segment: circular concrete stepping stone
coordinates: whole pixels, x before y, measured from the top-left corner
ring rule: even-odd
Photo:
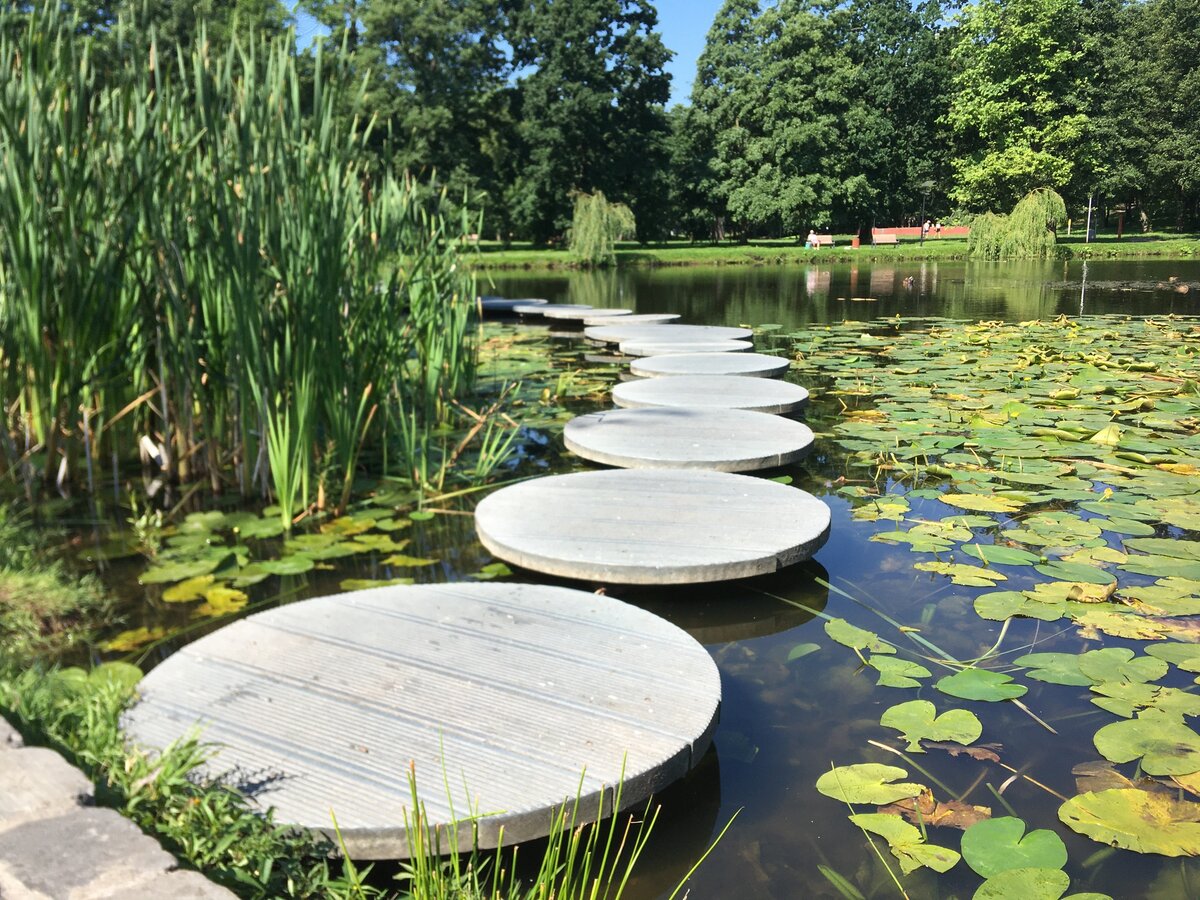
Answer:
[[[581,321],[586,318],[600,318],[605,320],[619,317],[623,319],[632,314],[632,310],[624,309],[598,309],[585,308],[581,309],[551,309],[544,312],[547,318]]]
[[[612,392],[613,401],[621,407],[676,407],[742,409],[766,413],[787,414],[800,410],[806,403],[809,395],[807,390],[790,382],[730,375],[726,376],[675,376],[644,379],[615,386]]]
[[[622,353],[632,356],[656,356],[674,353],[705,353],[718,354],[748,352],[754,348],[751,342],[742,340],[730,340],[658,341],[645,339],[624,341],[619,344],[619,348]]]
[[[491,296],[481,297],[481,306],[484,312],[512,312],[518,306],[548,305],[548,300],[531,298],[523,299],[513,299]]]
[[[621,319],[621,324],[650,324],[670,322],[680,318],[680,314],[666,313],[648,313],[646,314],[632,314]],[[608,324],[607,318],[600,316],[590,316],[583,319],[583,324],[587,326]]]
[[[406,858],[410,850],[403,816],[412,806],[407,774],[412,771],[429,826],[448,825],[451,805],[461,819],[477,809],[480,847],[512,843],[546,835],[554,808],[582,793],[582,821],[594,820],[602,792],[607,803],[624,770],[623,804],[636,804],[689,771],[710,744],[720,701],[720,675],[707,651],[670,622],[612,598],[556,586],[462,583],[380,588],[293,603],[247,617],[182,648],[139,682],[140,701],[123,717],[126,731],[142,745],[161,748],[199,724],[204,741],[223,745],[211,769],[238,772],[256,782],[261,804],[275,807],[277,823],[333,835],[332,810],[352,858]],[[473,829],[466,823],[457,830],[458,848],[470,850]]]
[[[585,330],[585,336],[591,340],[615,343],[638,340],[673,341],[696,341],[737,340],[751,338],[753,333],[750,329],[732,327],[679,324],[635,324],[615,323],[611,325],[588,326]]]
[[[482,544],[493,554],[509,562],[547,574],[602,582],[632,584],[682,584],[735,579],[767,573],[808,558],[827,541],[831,512],[821,501],[797,488],[744,475],[699,470],[617,469],[538,478],[500,489],[486,497],[476,508],[475,525]]]
[[[513,311],[520,315],[540,315],[545,316],[549,311],[558,310],[590,310],[593,308],[585,304],[552,304],[544,303],[542,304],[519,304],[513,307]]]
[[[564,438],[566,448],[582,458],[610,465],[631,468],[662,468],[707,469],[729,472],[750,471],[789,464],[805,456],[813,441],[813,433],[806,425],[774,415],[733,409],[643,408],[609,410],[576,417],[565,425]]]
[[[705,353],[701,354],[675,354],[654,356],[637,359],[630,363],[630,370],[633,374],[644,377],[653,377],[679,375],[733,375],[749,377],[781,378],[788,369],[791,362],[786,358],[749,353]]]

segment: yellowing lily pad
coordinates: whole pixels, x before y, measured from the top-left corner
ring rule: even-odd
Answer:
[[[855,626],[843,619],[835,618],[825,622],[824,629],[827,635],[832,639],[852,649],[859,651],[866,649],[873,653],[890,654],[896,654],[896,648],[882,639],[873,632]]]
[[[1101,728],[1093,738],[1096,748],[1105,758],[1117,763],[1124,763],[1140,758],[1142,770],[1151,775],[1187,775],[1200,771],[1200,736],[1173,716],[1159,711],[1147,710],[1134,719],[1116,722]]]
[[[213,575],[209,574],[188,579],[163,590],[162,599],[167,602],[188,602],[201,599],[206,591],[213,583],[215,579]]]
[[[954,584],[966,586],[993,587],[997,582],[1007,580],[1007,576],[995,570],[983,567],[936,561],[917,562],[913,568],[924,571],[929,571],[949,576]]]
[[[942,874],[956,865],[961,857],[957,851],[926,843],[920,830],[897,816],[883,813],[852,814],[848,819],[860,828],[883,837],[887,842],[892,853],[899,862],[902,872],[908,874],[922,867],[927,867]]]
[[[1014,513],[1025,504],[1003,497],[992,495],[953,493],[946,493],[941,495],[939,499],[944,503],[959,508],[981,512]]]
[[[822,774],[816,784],[817,790],[827,797],[853,804],[885,805],[899,800],[918,796],[924,788],[919,784],[896,781],[907,776],[907,772],[899,767],[874,763],[867,763],[836,767]]]
[[[1200,855],[1200,804],[1173,798],[1170,794],[1152,793],[1134,789],[1113,789],[1082,794],[1070,799],[1059,808],[1059,819],[1069,827],[1101,843],[1140,853],[1153,853],[1171,857]]]
[[[1013,869],[1002,872],[984,882],[974,893],[972,900],[1060,900],[1070,884],[1070,877],[1060,869],[1030,867]]]
[[[916,679],[930,677],[932,673],[926,668],[914,662],[876,653],[868,660],[868,664],[879,672],[880,676],[876,683],[881,686],[900,688],[920,687],[920,682]]]

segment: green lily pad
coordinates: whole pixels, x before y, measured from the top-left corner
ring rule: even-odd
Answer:
[[[980,512],[1013,513],[1017,511],[1025,504],[1003,497],[992,495],[953,493],[946,493],[938,497],[942,502],[955,507]]]
[[[1137,538],[1124,541],[1126,547],[1152,555],[1176,558],[1185,560],[1200,561],[1200,542],[1193,541],[1156,538]]]
[[[882,639],[874,633],[853,625],[840,617],[825,621],[824,630],[829,637],[837,642],[857,651],[868,650],[873,653],[886,654],[896,654],[896,648]]]
[[[932,673],[926,668],[914,662],[899,659],[894,656],[878,655],[872,655],[867,664],[876,669],[880,674],[876,685],[899,688],[921,687],[920,682],[916,679],[930,677]]]
[[[1035,566],[1036,571],[1051,578],[1069,582],[1079,582],[1105,585],[1115,583],[1116,579],[1112,574],[1102,569],[1086,564],[1056,561]]]
[[[1000,621],[1015,616],[1023,616],[1046,621],[1054,621],[1066,615],[1065,603],[1047,603],[1032,599],[1022,592],[1012,591],[1002,591],[982,594],[973,602],[976,614],[985,619]]]
[[[1044,561],[1044,557],[1018,548],[992,544],[985,545],[977,544],[964,544],[959,550],[965,554],[981,560],[987,565],[1004,565],[1025,566],[1038,564]]]
[[[809,642],[795,645],[788,654],[787,661],[790,662],[804,657],[821,649],[819,644]]]
[[[141,574],[139,581],[143,584],[178,582],[213,573],[230,554],[226,551],[219,554],[209,554],[201,558],[175,562],[165,562],[151,567]]]
[[[1060,900],[1070,884],[1070,877],[1060,869],[1042,868],[1033,867],[1007,870],[984,882],[973,895],[972,900]]]
[[[434,518],[435,514],[433,511],[425,510],[417,510],[409,513],[409,518],[415,522],[421,522],[428,521]]]
[[[820,776],[816,784],[817,790],[824,795],[833,799],[853,804],[883,805],[918,796],[925,787],[919,784],[896,781],[907,776],[907,772],[901,768],[884,764],[867,763],[836,767]]]
[[[1200,804],[1175,799],[1169,794],[1147,792],[1135,789],[1112,789],[1098,792],[1088,792],[1072,798],[1060,806],[1058,815],[1061,821],[1072,829],[1103,844],[1141,853],[1153,853],[1171,857],[1200,855]]]
[[[1200,736],[1169,714],[1148,709],[1133,719],[1112,723],[1100,729],[1093,738],[1097,750],[1108,760],[1118,763],[1129,762],[1140,757],[1142,770],[1151,775],[1187,775],[1200,771]]]
[[[939,873],[947,872],[956,865],[961,857],[957,851],[926,843],[919,829],[895,815],[879,813],[849,815],[850,821],[860,828],[883,837],[887,842],[892,853],[899,862],[902,872],[908,874],[922,867],[927,867]]]
[[[257,563],[260,569],[272,574],[281,576],[301,574],[312,570],[315,564],[312,557],[299,554],[291,554],[280,559],[272,560],[262,560]]]
[[[1166,661],[1175,665],[1183,671],[1195,673],[1200,673],[1200,645],[1170,642],[1150,644],[1146,649],[1147,654]]]
[[[994,702],[1016,698],[1024,695],[1028,690],[1025,686],[1013,683],[1011,676],[985,669],[971,668],[940,679],[935,686],[944,693],[964,699]]]
[[[353,591],[370,589],[387,586],[400,585],[410,585],[414,583],[414,579],[410,578],[376,579],[366,579],[348,578],[343,580],[338,584],[343,591]]]
[[[232,527],[241,538],[252,539],[268,539],[280,536],[284,531],[283,524],[277,515],[269,518],[259,517],[248,520],[240,520]]]
[[[1079,670],[1094,683],[1117,682],[1128,682],[1141,683],[1159,680],[1167,674],[1168,666],[1166,662],[1149,656],[1135,657],[1134,651],[1127,648],[1104,648],[1083,653],[1079,658]]]
[[[893,706],[884,712],[881,721],[882,726],[899,730],[908,744],[907,751],[912,752],[924,752],[920,740],[952,741],[968,746],[982,735],[982,726],[978,718],[970,711],[957,709],[937,715],[934,704],[924,700],[914,700]]]
[[[1092,691],[1100,696],[1092,697],[1092,704],[1125,718],[1132,718],[1140,709],[1151,709],[1167,714],[1182,723],[1184,716],[1200,716],[1200,695],[1178,689],[1141,683],[1116,682],[1093,685]]]
[[[1049,683],[1078,686],[1089,686],[1094,682],[1080,670],[1079,656],[1075,654],[1059,653],[1033,653],[1012,660],[1015,665],[1028,667],[1030,671],[1026,673],[1030,678]]]
[[[433,558],[424,558],[414,557],[403,554],[397,554],[381,559],[382,564],[400,567],[423,567],[435,564],[440,560]]]
[[[511,569],[505,564],[501,562],[495,562],[484,566],[479,572],[473,573],[469,577],[478,580],[491,580],[510,576],[513,574]]]
[[[1068,857],[1066,846],[1057,834],[1047,829],[1037,829],[1026,834],[1026,822],[1014,817],[1000,817],[978,822],[967,829],[962,838],[961,848],[964,859],[975,872],[986,879],[1012,869],[1033,868],[1060,869],[1066,864]]]

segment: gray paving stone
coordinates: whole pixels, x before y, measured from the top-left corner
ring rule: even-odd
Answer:
[[[671,322],[680,318],[680,314],[668,313],[652,313],[636,314],[621,318],[622,324],[650,324]],[[583,324],[586,326],[611,324],[609,318],[601,316],[590,316],[583,319]]]
[[[124,891],[119,895],[122,900],[180,900],[231,900],[237,896],[231,891],[209,880],[199,872],[188,870],[178,870],[161,874],[141,886]]]
[[[790,366],[790,361],[786,358],[753,353],[713,353],[691,354],[679,353],[638,358],[630,362],[630,371],[635,375],[643,377],[653,377],[687,375],[734,375],[748,377],[782,378]]]
[[[737,376],[679,375],[644,379],[615,386],[611,394],[615,404],[624,407],[672,407],[742,409],[784,415],[799,412],[807,403],[809,395],[806,389],[792,383],[772,379]]]
[[[81,803],[90,803],[93,797],[93,786],[89,780],[55,751],[46,748],[29,747],[0,752],[0,830],[6,830],[33,819],[46,818],[78,808]]]
[[[611,325],[589,326],[584,330],[588,339],[613,343],[641,340],[686,341],[740,340],[752,338],[753,333],[750,329],[737,327],[682,324],[649,324],[637,323],[633,324],[615,323]]]
[[[723,340],[670,341],[634,340],[621,342],[618,346],[622,353],[631,356],[655,356],[676,353],[729,353],[746,352],[753,349],[753,343],[745,340]]]
[[[28,822],[0,833],[0,898],[47,897],[56,900],[99,900],[103,898],[124,898],[175,866],[176,860],[135,825],[114,810],[93,807],[78,809],[63,815]]]

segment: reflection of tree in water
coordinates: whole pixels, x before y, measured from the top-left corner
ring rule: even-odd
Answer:
[[[583,304],[599,308],[613,308],[617,307],[634,308],[635,296],[624,291],[622,273],[615,269],[592,269],[572,273],[568,282],[566,303]]]

